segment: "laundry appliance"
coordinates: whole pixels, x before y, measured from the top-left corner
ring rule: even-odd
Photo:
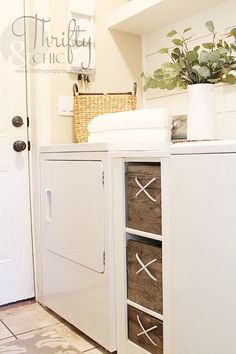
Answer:
[[[43,305],[51,309],[101,345],[111,352],[116,350],[115,305],[114,274],[114,261],[112,215],[111,170],[110,166],[111,157],[104,144],[74,144],[70,145],[43,147],[41,151],[41,196],[43,279]]]

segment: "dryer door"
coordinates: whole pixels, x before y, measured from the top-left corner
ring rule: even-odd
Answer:
[[[103,166],[101,161],[73,161],[47,160],[43,166],[43,203],[42,207],[43,213],[43,234],[44,248],[49,251],[102,274],[105,268],[104,263],[104,207],[103,184]]]

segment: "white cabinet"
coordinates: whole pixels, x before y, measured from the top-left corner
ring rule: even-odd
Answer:
[[[148,152],[140,152],[126,153],[121,157],[114,157],[113,161],[114,227],[116,275],[117,336],[117,344],[118,354],[130,354],[159,353],[172,354],[169,330],[170,326],[169,287],[170,283],[169,272],[169,259],[168,255],[169,249],[169,241],[167,220],[168,208],[168,153]]]
[[[56,151],[56,146],[42,153],[42,208],[43,248],[43,303],[66,319],[110,351],[118,350],[118,354],[146,354],[150,353],[177,354],[236,354],[235,322],[236,314],[236,238],[235,234],[236,222],[236,143],[209,142],[180,144],[172,147],[170,156],[167,148],[145,151],[102,151],[102,144],[96,148],[101,150],[95,153],[93,144],[79,144]],[[163,348],[159,344],[163,335]],[[115,307],[115,287],[116,291],[116,312]]]
[[[43,304],[57,313],[111,352],[116,351],[115,299],[114,278],[114,260],[112,216],[111,212],[112,206],[110,157],[109,152],[82,151],[90,148],[88,144],[78,144],[55,150],[58,147],[44,148],[41,159],[41,173],[42,177],[41,192],[42,226],[43,270]]]
[[[235,210],[236,200],[236,153],[220,153],[220,148],[215,154],[210,146],[211,153],[204,152],[200,145],[199,150],[200,154],[196,151],[185,151],[189,154],[171,156],[170,174],[171,182],[171,234],[172,252],[171,256],[172,264],[172,330],[173,354],[236,354],[235,320],[236,316],[236,214]]]

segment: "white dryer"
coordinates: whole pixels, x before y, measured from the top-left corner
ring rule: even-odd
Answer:
[[[43,304],[57,313],[111,352],[116,351],[114,269],[112,214],[112,207],[110,165],[110,155],[103,144],[74,144],[72,145],[44,147],[41,151],[41,199],[42,221],[43,269]]]

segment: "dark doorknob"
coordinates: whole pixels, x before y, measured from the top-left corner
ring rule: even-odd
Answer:
[[[20,127],[24,124],[23,119],[19,116],[15,116],[12,120],[12,125],[15,127]]]
[[[15,141],[13,145],[13,149],[17,152],[20,152],[26,149],[27,146],[25,142],[23,141],[17,140],[19,141]]]

